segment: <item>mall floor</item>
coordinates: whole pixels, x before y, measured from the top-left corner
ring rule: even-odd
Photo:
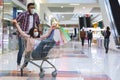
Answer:
[[[87,43],[85,43],[84,47],[82,47],[80,42],[70,42],[64,46],[49,54],[50,55],[48,56],[53,58],[49,60],[56,66],[58,75],[57,75],[56,79],[55,77],[52,77],[51,73],[53,70],[54,69],[49,69],[45,70],[45,74],[46,74],[44,78],[39,78],[39,68],[29,63],[23,77],[20,76],[20,71],[17,71],[17,67],[16,62],[17,51],[13,51],[2,55],[0,57],[0,80],[120,80],[120,52],[118,51],[109,50],[108,54],[106,54],[104,49],[102,45],[102,47],[99,47],[93,43],[91,47],[88,47]],[[40,64],[41,61],[34,61],[39,64]],[[49,65],[45,63],[44,66],[48,66]],[[23,62],[23,59],[22,60]]]

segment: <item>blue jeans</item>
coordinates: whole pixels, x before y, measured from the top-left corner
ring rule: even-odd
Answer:
[[[108,52],[109,46],[109,42],[110,42],[109,38],[105,38],[104,41],[104,45],[106,52]]]
[[[88,46],[90,46],[91,48],[92,38],[88,38]]]
[[[82,45],[83,46],[84,46],[84,42],[85,38],[81,37]]]
[[[42,40],[35,50],[33,50],[32,55],[33,59],[36,58],[34,59],[38,59],[46,57],[51,48],[55,45],[55,41],[53,40],[45,39],[47,40]]]
[[[18,43],[19,49],[17,57],[17,65],[20,65],[22,57],[25,47],[25,41],[22,37],[18,37]]]

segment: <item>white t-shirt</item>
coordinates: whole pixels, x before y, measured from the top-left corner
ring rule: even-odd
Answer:
[[[27,33],[28,33],[33,26],[33,15],[30,15],[29,18],[29,25]]]
[[[35,50],[39,44],[41,41],[42,40],[35,39],[34,48]]]

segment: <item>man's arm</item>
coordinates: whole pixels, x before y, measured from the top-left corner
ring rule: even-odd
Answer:
[[[40,24],[40,20],[38,14],[35,15],[36,22],[38,29],[41,25]]]
[[[21,22],[22,23],[24,15],[23,13],[20,13],[16,19],[17,22]]]
[[[23,31],[22,30],[16,20],[12,20],[11,23],[12,21],[15,25],[15,26],[20,34],[24,37],[27,38],[31,37]]]

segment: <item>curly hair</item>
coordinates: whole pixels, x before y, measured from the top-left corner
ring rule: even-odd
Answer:
[[[36,38],[39,38],[40,37],[40,33],[38,28],[34,27],[32,28],[31,28],[28,34],[29,35],[31,36],[29,37],[35,38],[34,35],[34,29],[37,29],[39,34],[38,35]]]

